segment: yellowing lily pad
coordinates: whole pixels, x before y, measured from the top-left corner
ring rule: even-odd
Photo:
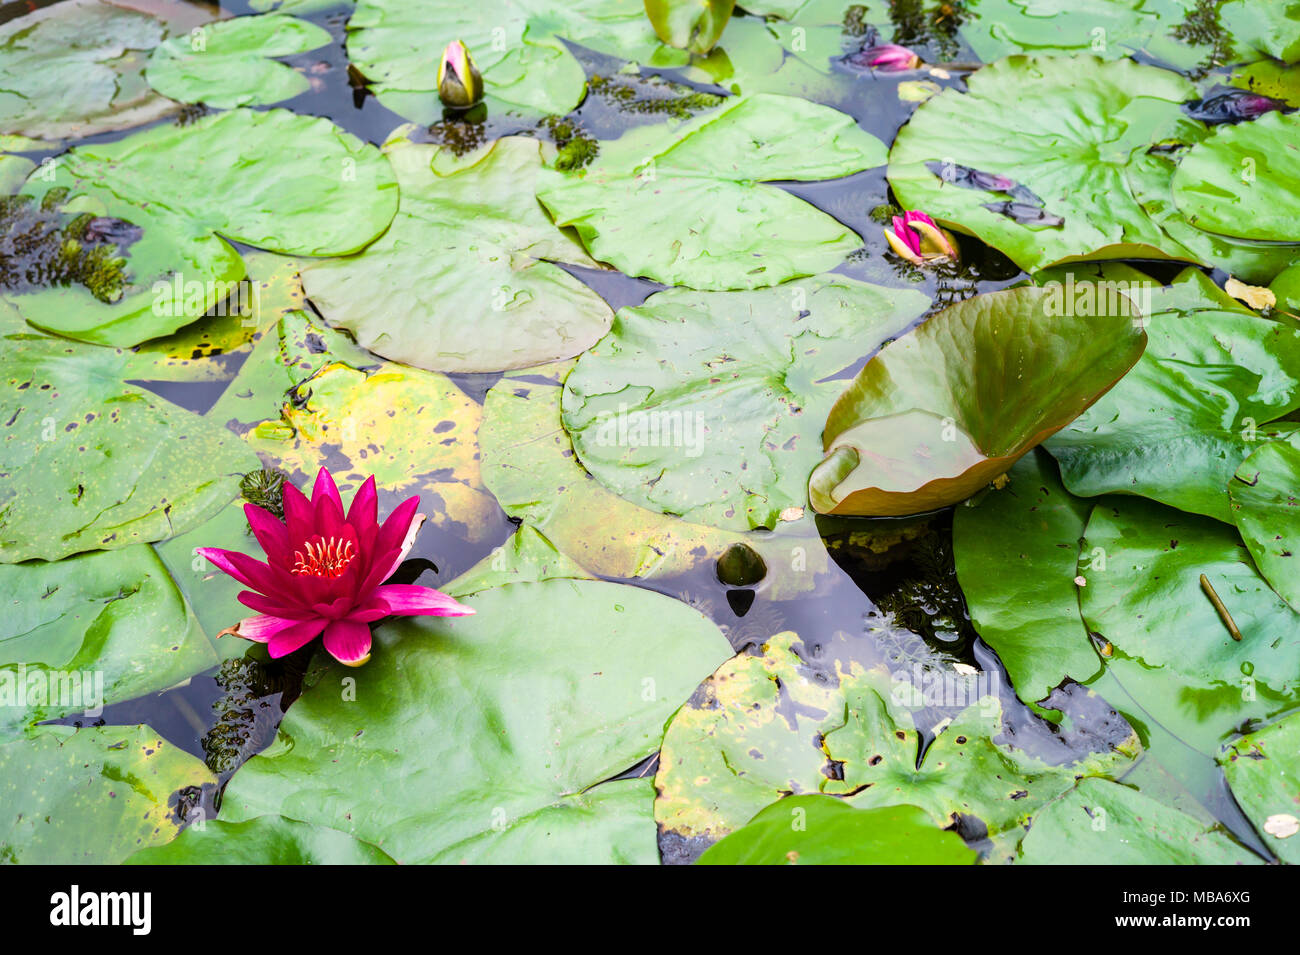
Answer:
[[[116,864],[141,847],[162,845],[174,838],[196,808],[201,787],[216,785],[216,779],[200,761],[159,736],[149,726],[74,729],[60,726],[40,727],[28,737],[0,745],[0,802],[5,808],[0,820],[0,858],[9,863],[76,865]]]

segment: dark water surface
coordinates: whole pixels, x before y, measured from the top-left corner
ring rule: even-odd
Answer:
[[[856,548],[845,532],[869,525],[892,534],[891,522],[818,520],[834,558],[831,566],[800,599],[773,601],[763,585],[730,588],[719,580],[710,561],[678,579],[624,580],[687,601],[722,626],[737,651],[784,629],[798,632],[814,667],[850,660],[905,669],[930,662],[961,663],[987,674],[1003,705],[1008,733],[1029,752],[1055,762],[1067,762],[1128,733],[1116,710],[1144,726],[1147,752],[1128,780],[1142,788],[1159,787],[1165,798],[1205,807],[1248,846],[1268,855],[1229,794],[1214,761],[1187,748],[1147,717],[1112,679],[1100,679],[1093,694],[1070,683],[1047,702],[1066,718],[1046,719],[1019,701],[994,653],[974,634],[952,569],[950,512],[912,523],[920,531],[882,554]],[[98,722],[111,725],[146,723],[175,744],[207,760],[224,784],[239,763],[271,741],[285,706],[291,703],[310,660],[301,654],[273,664],[230,662],[169,691],[106,707]],[[1024,281],[1025,275],[998,253],[963,238],[963,267],[950,273],[918,272],[887,256],[880,215],[891,200],[883,167],[833,181],[781,185],[860,233],[865,245],[836,271],[865,281],[918,289],[933,297],[933,311],[972,295]],[[314,88],[277,106],[330,119],[356,136],[377,144],[406,121],[349,82],[343,37],[349,9],[306,15],[332,32],[334,44],[284,61],[306,72]],[[516,526],[500,511],[494,529],[476,544],[427,523],[401,575],[434,586],[447,583],[508,539]],[[915,105],[899,101],[895,77],[840,75],[832,105],[854,116],[870,132],[889,144]],[[586,132],[609,139],[630,126],[662,117],[624,109],[593,93],[573,115]],[[616,308],[638,304],[662,286],[616,273],[573,268],[572,272]],[[226,383],[140,382],[161,396],[202,414],[212,406]],[[542,134],[535,123],[490,116],[473,134],[488,139],[513,133]],[[451,376],[462,389],[480,402],[499,374]],[[622,62],[576,49],[590,75],[615,75]],[[0,5],[0,22],[49,3]],[[850,378],[870,356],[847,355],[841,377]],[[907,625],[911,634],[888,628],[880,635],[884,618]],[[627,770],[637,775],[653,772],[654,758]],[[84,142],[117,140],[139,129],[102,135]],[[243,0],[225,6],[233,15],[252,12]],[[419,137],[439,141],[449,133],[436,127]],[[948,59],[972,59],[958,48],[945,51]],[[963,70],[942,85],[960,85]],[[980,832],[963,832],[979,846]]]

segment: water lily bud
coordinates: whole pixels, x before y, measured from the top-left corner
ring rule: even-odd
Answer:
[[[921,58],[910,49],[896,44],[882,44],[864,49],[845,57],[845,62],[851,66],[879,70],[886,72],[895,72],[915,69],[921,65]]]
[[[885,237],[894,252],[912,264],[922,266],[956,261],[958,255],[951,237],[937,226],[933,220],[925,213],[913,211],[893,218],[893,229],[884,230]]]
[[[475,65],[465,45],[460,40],[450,42],[444,51],[439,67],[437,79],[439,97],[444,105],[457,109],[467,109],[479,103],[483,97],[483,83],[481,74]]]

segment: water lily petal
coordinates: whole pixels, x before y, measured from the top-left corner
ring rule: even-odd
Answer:
[[[419,585],[387,585],[378,587],[375,591],[375,596],[382,598],[393,614],[406,615],[463,616],[475,614],[474,609],[458,602],[453,598],[435,589]]]
[[[377,514],[377,495],[375,478],[372,474],[363,484],[354,496],[346,515],[346,521],[355,529],[364,553],[369,547],[379,529]]]
[[[355,599],[349,594],[327,602],[320,602],[312,604],[312,611],[319,616],[332,620],[339,619],[349,615],[355,605]]]
[[[365,578],[361,580],[355,595],[358,603],[364,601],[373,590],[391,576],[404,558],[404,551],[399,547],[395,547],[381,554],[374,554],[371,567]]]
[[[297,623],[293,626],[279,631],[271,637],[268,646],[269,657],[279,658],[294,652],[312,640],[330,623],[322,618],[312,618]]]
[[[283,506],[288,537],[293,544],[306,540],[314,531],[315,512],[310,501],[293,485],[287,481],[283,484]]]
[[[298,620],[306,619],[315,615],[307,606],[294,603],[288,603],[274,599],[253,591],[244,590],[237,595],[237,600],[245,606],[259,613],[280,617]]]
[[[330,623],[325,631],[324,646],[329,653],[341,662],[350,666],[358,666],[366,662],[370,655],[371,641],[371,630],[366,624],[348,620],[337,620]]]
[[[383,524],[373,543],[374,553],[382,553],[395,548],[400,548],[409,535],[411,524],[416,519],[419,503],[418,495],[399,504]]]
[[[256,642],[263,643],[269,642],[274,635],[301,623],[301,620],[285,618],[266,614],[260,614],[241,620],[238,625],[229,631],[240,637]]]
[[[244,512],[255,537],[267,555],[269,563],[283,566],[291,554],[291,550],[288,531],[283,522],[268,511],[251,503],[244,506]]]
[[[283,589],[286,583],[281,577],[289,577],[287,573],[281,572],[277,574],[276,569],[248,555],[218,548],[197,548],[196,552],[211,562],[224,572],[246,586],[263,593],[274,593]]]

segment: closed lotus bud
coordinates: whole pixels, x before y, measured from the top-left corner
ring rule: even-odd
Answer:
[[[460,40],[450,42],[444,51],[439,67],[437,79],[439,96],[443,104],[454,109],[467,109],[479,103],[483,97],[483,83],[481,74],[475,65],[465,45]]]
[[[861,69],[865,68],[887,72],[897,72],[915,69],[921,65],[921,58],[910,49],[896,44],[883,44],[869,47],[846,56],[844,60],[848,65]]]
[[[885,237],[894,252],[912,264],[920,266],[951,262],[957,260],[957,251],[949,235],[938,227],[930,217],[924,213],[912,211],[893,218],[894,230],[884,229]]]

